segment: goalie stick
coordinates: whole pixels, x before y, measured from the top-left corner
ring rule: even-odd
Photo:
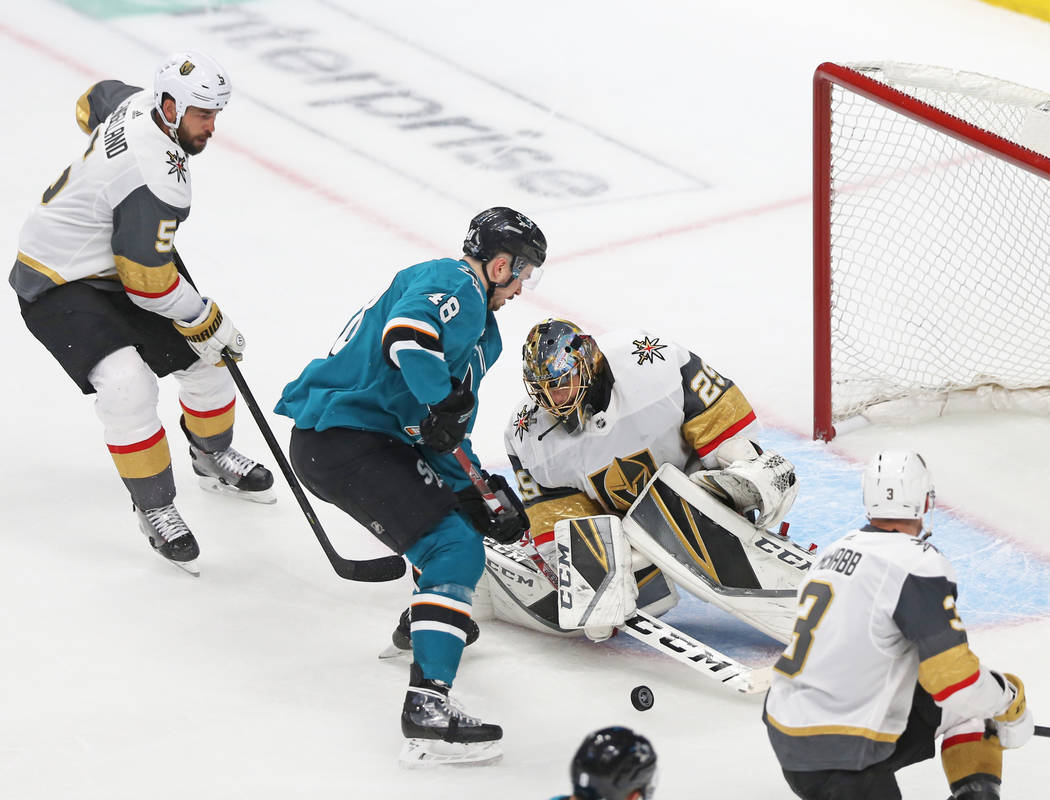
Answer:
[[[342,558],[335,550],[314,512],[305,494],[252,393],[236,362],[228,350],[223,349],[222,358],[241,395],[316,537],[337,575],[345,579],[363,582],[383,582],[398,579],[406,572],[405,560],[400,556],[386,556],[369,560],[355,560]],[[172,249],[173,261],[178,271],[194,285],[178,252]]]
[[[692,638],[668,624],[660,621],[643,611],[637,611],[619,629],[636,639],[730,689],[746,694],[759,693],[768,689],[772,675],[772,667],[754,668],[743,664]],[[504,509],[481,475],[461,447],[457,446],[452,452],[467,476],[493,512],[497,515]],[[528,557],[557,591],[559,586],[556,574],[539,553],[531,534],[528,530],[518,543]]]
[[[452,452],[457,461],[476,489],[481,495],[493,513],[497,515],[504,511],[503,507],[478,470],[471,461],[461,446],[457,446]],[[539,553],[529,531],[526,531],[518,543],[540,571],[556,589],[558,585],[557,576]]]

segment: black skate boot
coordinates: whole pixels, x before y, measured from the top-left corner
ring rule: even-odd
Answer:
[[[380,659],[392,658],[412,650],[411,633],[411,608],[406,608],[400,618],[397,626],[391,636],[392,644],[379,654]],[[480,630],[476,622],[472,618],[469,622],[470,629],[464,646],[472,645],[479,638]]]
[[[410,673],[410,685],[406,695],[401,718],[401,727],[406,740],[399,758],[401,765],[409,768],[440,764],[479,765],[493,763],[502,757],[502,728],[498,725],[486,723],[467,715],[448,698],[449,686],[441,681],[425,679],[418,664],[412,663]]]
[[[194,537],[174,505],[168,505],[159,508],[144,510],[133,507],[139,522],[140,529],[148,538],[152,547],[156,552],[175,565],[196,576],[200,574],[196,562],[199,552],[199,547]]]
[[[273,474],[262,465],[238,452],[232,446],[218,452],[206,452],[190,442],[189,449],[193,470],[200,478],[199,482],[202,488],[216,493],[236,496],[240,498],[260,503],[271,504],[276,502],[276,497],[272,489],[273,481]]]

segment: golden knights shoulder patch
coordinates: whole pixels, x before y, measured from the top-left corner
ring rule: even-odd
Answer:
[[[513,424],[514,428],[514,435],[523,440],[525,435],[529,430],[532,419],[531,409],[527,404],[517,413],[516,418]]]
[[[656,358],[662,361],[666,360],[660,351],[668,346],[659,343],[659,338],[655,337],[651,340],[647,335],[641,340],[636,340],[632,342],[635,348],[632,354],[638,357],[638,364],[653,363]]]

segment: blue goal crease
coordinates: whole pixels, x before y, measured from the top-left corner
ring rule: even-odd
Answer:
[[[1013,625],[1050,615],[1050,562],[1004,539],[974,521],[963,519],[942,508],[935,511],[933,542],[951,562],[957,574],[959,590],[958,612],[969,630]],[[762,445],[783,454],[792,461],[801,480],[801,491],[789,515],[791,538],[803,546],[815,543],[820,549],[866,521],[860,490],[862,467],[795,433],[768,426],[763,429]],[[740,660],[772,658],[783,646],[720,610],[680,590],[681,602],[665,617],[669,623]],[[618,648],[646,649],[644,645],[619,635],[614,641]],[[513,487],[515,475],[506,467],[500,470]]]

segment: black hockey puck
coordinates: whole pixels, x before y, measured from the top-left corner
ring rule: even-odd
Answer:
[[[650,688],[644,685],[639,685],[632,690],[630,695],[632,704],[635,709],[642,711],[650,710],[654,703],[654,696]]]

